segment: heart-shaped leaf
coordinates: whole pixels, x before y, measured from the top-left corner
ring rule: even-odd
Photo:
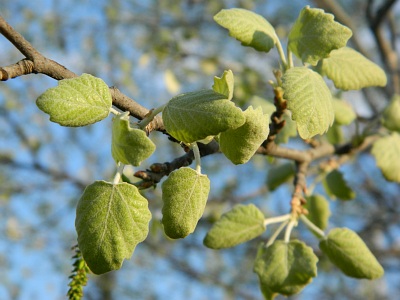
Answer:
[[[373,145],[371,152],[375,158],[378,166],[381,170],[383,175],[387,180],[396,182],[400,182],[400,134],[395,132],[390,135],[383,137],[377,140]]]
[[[183,167],[172,172],[162,184],[162,192],[163,206],[162,211],[163,215],[162,222],[164,226],[164,230],[167,236],[174,239],[183,238],[190,234],[194,231],[199,220],[203,214],[206,204],[210,188],[210,182],[206,175],[203,175],[192,169],[187,167]]]
[[[130,127],[129,122],[128,111],[113,118],[112,135],[112,145],[111,149],[113,158],[116,162],[120,162],[124,164],[129,164],[137,167],[142,161],[146,159],[155,151],[156,147],[153,142],[149,139],[144,131],[140,129]]]
[[[308,139],[316,135],[325,133],[332,124],[334,119],[334,111],[332,103],[332,96],[330,91],[323,79],[319,74],[305,67],[295,67],[286,71],[282,78],[282,82],[284,91],[284,96],[287,101],[288,108],[292,113],[292,119],[296,121],[299,134],[303,139]]]
[[[213,249],[217,249],[233,247],[239,244],[250,240],[262,234],[265,230],[264,220],[265,218],[263,214],[257,207],[252,204],[247,205],[237,205],[230,211],[222,215],[220,219],[216,222],[207,234],[204,240],[204,245]]]
[[[384,270],[375,257],[370,251],[361,238],[354,232],[347,228],[334,228],[329,233],[325,239],[320,242],[319,247],[328,257],[332,263],[336,265],[341,271],[348,276],[356,278],[376,279],[384,275]]]
[[[126,183],[114,184],[103,181],[97,181],[92,184],[87,186],[77,205],[75,225],[78,235],[78,244],[84,259],[92,272],[96,274],[102,274],[120,268],[124,259],[129,259],[134,251],[136,245],[144,240],[148,234],[151,213],[148,208],[148,202],[139,192],[135,186]]]
[[[112,103],[112,98],[108,86],[104,81],[89,74],[84,74],[76,78],[60,80],[57,87],[51,88],[41,95],[36,101],[37,106],[43,111],[50,115],[50,121],[55,122],[63,126],[70,126],[72,127],[85,126],[102,120],[108,116]]]
[[[188,93],[179,95],[171,99],[163,110],[162,116],[166,130],[170,134],[175,138],[186,143],[190,143],[204,139],[209,136],[213,136],[229,129],[234,129],[244,124],[246,118],[240,108],[236,107],[232,101],[227,100],[226,96],[211,90],[203,90],[201,91]]]

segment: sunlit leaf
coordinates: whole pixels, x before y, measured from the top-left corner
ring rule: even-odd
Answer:
[[[377,140],[373,145],[371,152],[375,158],[378,166],[381,170],[383,175],[387,180],[396,182],[400,182],[400,134],[396,133],[392,133],[391,135],[383,137]]]
[[[354,199],[356,195],[354,191],[347,185],[347,183],[344,178],[342,173],[338,170],[333,170],[326,176],[323,182],[323,183],[325,190],[329,196],[334,198],[336,197],[342,200],[350,200]]]
[[[120,268],[124,259],[129,259],[134,251],[137,244],[143,241],[148,235],[149,222],[151,218],[151,214],[148,208],[148,202],[139,192],[135,186],[126,183],[114,184],[103,181],[97,181],[92,184],[87,186],[77,205],[75,225],[78,235],[78,245],[82,252],[83,257],[91,271],[96,274],[102,274]]]
[[[376,279],[384,275],[384,270],[363,241],[356,233],[347,228],[335,228],[330,231],[326,238],[320,241],[319,247],[328,257],[332,263],[336,265],[342,272],[348,276],[356,278]]]
[[[242,45],[251,47],[259,51],[269,52],[274,46],[277,39],[274,28],[272,26],[268,21],[261,16],[253,12],[244,9],[236,8],[224,9],[214,16],[214,20],[221,26],[229,30],[230,35],[240,41]]]
[[[89,74],[84,74],[76,78],[60,80],[57,87],[51,88],[38,97],[36,104],[41,110],[50,115],[50,121],[57,123],[63,126],[69,126],[74,127],[85,126],[102,120],[108,116],[112,103],[112,98],[108,86],[104,81]]]
[[[214,81],[213,90],[218,93],[225,95],[227,100],[231,100],[233,96],[234,84],[234,79],[233,74],[231,70],[226,70],[228,71],[224,71],[224,72],[221,78],[220,78],[216,76],[214,77]]]
[[[277,135],[275,139],[275,143],[278,144],[284,144],[288,143],[289,139],[293,137],[297,137],[297,128],[296,121],[292,120],[290,111],[286,110],[283,115],[283,120],[285,121],[285,125],[284,126]]]
[[[334,110],[335,120],[335,122],[339,125],[348,125],[353,122],[356,118],[356,114],[354,110],[351,105],[344,101],[344,100],[336,98],[333,98],[333,102],[332,102]]]
[[[396,95],[392,97],[391,101],[388,106],[384,109],[382,116],[382,124],[388,129],[394,131],[400,132],[400,95]]]

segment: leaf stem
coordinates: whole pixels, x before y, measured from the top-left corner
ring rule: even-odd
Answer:
[[[283,49],[282,45],[278,37],[276,35],[276,47],[282,63],[285,70],[288,68],[286,59]]]
[[[292,52],[289,49],[288,47],[287,49],[288,64],[289,68],[295,67],[294,66],[293,60],[293,56]]]
[[[148,114],[138,123],[139,128],[143,129],[153,120],[156,115],[163,111],[163,110],[167,104],[164,104],[154,109],[150,110]]]
[[[266,245],[266,247],[268,247],[272,245],[283,229],[289,222],[289,220],[287,220],[281,224],[274,233],[271,237]]]
[[[287,215],[284,215],[276,217],[270,218],[266,218],[264,221],[264,226],[266,227],[268,225],[275,223],[277,223],[285,221],[289,219],[291,215],[289,214],[285,214]]]
[[[286,228],[284,239],[285,242],[288,243],[290,239],[291,231],[292,233],[293,227],[295,227],[297,224],[297,220],[294,218],[292,218],[289,223],[287,227]]]
[[[114,115],[118,115],[121,113],[119,111],[112,107],[109,108],[111,109],[109,109],[111,113],[113,113]]]
[[[118,166],[117,171],[113,180],[113,184],[115,185],[119,183],[122,176],[122,175],[125,165],[120,162],[118,162]]]
[[[201,159],[200,152],[198,147],[197,142],[195,142],[191,144],[191,147],[193,151],[195,159],[196,167],[196,171],[201,174]]]
[[[324,238],[325,236],[325,234],[323,230],[322,230],[309,220],[305,215],[301,215],[300,218],[309,229],[317,234],[320,239]]]

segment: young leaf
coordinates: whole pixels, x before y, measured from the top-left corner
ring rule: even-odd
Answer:
[[[216,76],[214,77],[214,81],[213,90],[218,93],[224,95],[225,95],[227,100],[231,100],[233,96],[234,84],[234,79],[233,74],[231,70],[227,70],[229,71],[224,71],[224,72],[221,78],[220,78]]]
[[[151,217],[151,213],[148,208],[147,200],[141,195],[135,186],[125,183],[115,185],[104,181],[97,181],[92,184],[87,186],[77,205],[75,225],[78,235],[78,244],[85,261],[92,272],[96,274],[102,274],[120,268],[124,259],[130,258],[137,244],[143,241],[148,235],[149,224]]]
[[[327,227],[328,222],[330,214],[329,204],[327,200],[321,195],[316,194],[306,197],[307,203],[303,206],[308,210],[309,214],[305,216],[318,227],[323,230]]]
[[[270,101],[258,96],[252,96],[250,100],[249,101],[249,105],[253,106],[255,108],[261,107],[262,110],[264,114],[271,115],[276,111],[276,108],[274,104]]]
[[[69,126],[74,127],[85,126],[102,120],[108,116],[112,103],[112,98],[108,86],[104,81],[89,74],[84,74],[76,78],[60,80],[57,87],[51,88],[38,97],[36,101],[37,106],[44,112],[50,115],[50,121],[57,123],[63,126]]]
[[[113,118],[112,135],[112,143],[111,147],[112,155],[115,161],[125,164],[129,164],[137,167],[142,161],[146,159],[154,152],[156,147],[153,142],[149,139],[144,131],[140,129],[132,128],[129,125],[128,111]]]
[[[305,67],[295,67],[286,71],[282,78],[284,92],[284,96],[287,101],[288,108],[292,113],[292,119],[296,121],[299,134],[303,139],[308,139],[316,135],[325,133],[332,124],[334,119],[334,112],[332,104],[332,96],[329,89],[321,76],[317,73]]]
[[[240,108],[236,107],[232,101],[227,100],[226,96],[211,90],[203,90],[201,91],[188,93],[179,95],[171,99],[163,110],[162,116],[166,130],[175,138],[186,143],[191,143],[220,133],[229,129],[234,129],[244,124],[246,118]]]
[[[335,120],[335,122],[339,125],[348,125],[352,123],[356,118],[356,115],[352,106],[348,104],[348,103],[341,99],[335,98],[333,98],[333,102],[332,102],[334,110]]]
[[[356,195],[354,191],[349,187],[344,179],[343,174],[338,170],[333,170],[326,176],[323,182],[323,183],[325,190],[329,196],[334,198],[336,197],[342,200],[350,200],[354,199]]]
[[[267,179],[267,184],[269,191],[273,191],[277,188],[282,184],[288,181],[289,179],[293,177],[295,171],[293,163],[286,163],[271,167],[268,172]]]
[[[380,277],[384,274],[384,270],[363,241],[356,233],[347,228],[335,228],[330,231],[326,238],[320,241],[319,246],[322,251],[328,256],[329,260],[339,268],[342,272],[348,276],[356,278],[375,279]]]
[[[341,48],[345,46],[352,33],[350,29],[334,21],[334,15],[326,13],[320,9],[311,8],[307,5],[300,13],[298,18],[292,28],[289,34],[289,42],[288,46],[291,51],[304,62],[315,66],[320,59],[328,57],[332,50]]]
[[[264,220],[265,218],[262,212],[253,204],[245,205],[238,204],[232,210],[222,215],[220,219],[216,222],[207,234],[204,240],[204,245],[213,249],[217,249],[233,247],[239,244],[250,240],[262,234],[265,230]]]
[[[235,164],[242,164],[248,162],[262,143],[268,136],[269,132],[269,116],[263,114],[262,110],[260,107],[254,110],[252,106],[249,106],[244,113],[246,121],[243,125],[235,129],[231,129],[221,133],[219,137],[220,148],[224,155]]]
[[[400,95],[395,95],[391,100],[391,101],[388,106],[384,109],[382,117],[382,124],[388,129],[394,131],[400,132]]]
[[[384,177],[389,181],[400,182],[400,134],[394,132],[390,135],[379,139],[374,143],[371,152],[375,158],[378,166],[381,170]]]
[[[367,87],[374,86],[385,86],[387,82],[386,74],[379,66],[368,59],[358,52],[348,47],[345,47],[340,49],[332,51],[328,58],[321,60],[318,65],[320,72],[332,80],[336,88],[344,90],[356,90]]]
[[[210,182],[206,175],[203,175],[192,169],[187,167],[183,167],[172,172],[162,185],[162,197],[164,204],[162,210],[163,215],[162,222],[164,226],[164,230],[167,236],[174,239],[183,238],[190,234],[194,231],[199,220],[203,214],[206,204],[210,188]]]
[[[251,47],[259,51],[268,52],[273,48],[276,42],[277,38],[275,31],[271,24],[261,16],[253,12],[244,9],[235,8],[231,9],[224,9],[214,16],[214,20],[221,26],[229,30],[229,35],[240,41],[242,45]]]
[[[260,245],[254,265],[254,271],[258,274],[262,290],[268,292],[271,296],[276,293],[282,294],[286,296],[292,295],[301,291],[305,286],[311,282],[313,277],[317,276],[317,268],[316,266],[318,259],[311,248],[307,246],[302,242],[297,240],[293,240],[288,243],[278,240],[267,248],[263,245]]]

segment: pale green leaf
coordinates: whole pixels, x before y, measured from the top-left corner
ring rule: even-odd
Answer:
[[[290,111],[286,110],[283,115],[283,119],[285,123],[284,127],[283,127],[277,135],[275,139],[275,143],[278,144],[284,144],[288,143],[289,139],[292,137],[297,137],[297,127],[296,122],[292,120]]]
[[[292,28],[289,34],[289,48],[297,57],[301,58],[303,62],[308,63],[315,66],[319,60],[328,57],[332,50],[344,47],[352,34],[351,30],[347,27],[340,24],[334,21],[334,15],[326,13],[320,9],[311,8],[307,5],[300,13],[298,18]]]
[[[254,271],[258,274],[262,291],[270,292],[268,294],[278,293],[287,296],[295,294],[301,291],[305,286],[311,282],[313,277],[317,276],[317,263],[318,259],[311,248],[307,246],[302,242],[297,240],[293,240],[288,243],[278,240],[268,247],[261,245],[258,252],[257,257],[254,263]]]
[[[234,102],[227,100],[226,96],[211,90],[203,90],[201,91],[188,93],[179,95],[171,99],[163,110],[162,116],[166,130],[172,136],[178,140],[187,143],[191,143],[220,133],[229,129],[233,129],[243,125],[246,119],[241,109],[235,106]]]
[[[335,118],[335,122],[339,125],[348,125],[353,122],[356,118],[356,114],[354,110],[351,105],[344,101],[344,100],[336,98],[333,98],[333,105]]]
[[[140,129],[130,127],[129,122],[128,111],[113,118],[112,135],[112,143],[111,147],[112,155],[115,161],[135,166],[139,166],[142,161],[146,159],[155,151],[156,147],[153,142],[149,139],[144,131]]]
[[[228,71],[224,71],[224,72],[221,78],[220,78],[216,76],[214,77],[214,81],[213,90],[218,93],[225,95],[227,100],[231,100],[233,96],[234,84],[234,79],[233,74],[231,70],[226,70]]]
[[[375,158],[378,166],[382,172],[383,176],[389,181],[400,182],[400,134],[394,132],[390,135],[379,139],[374,143],[371,152]]]
[[[102,120],[108,116],[112,103],[111,95],[108,87],[104,81],[89,74],[84,74],[76,78],[60,80],[57,87],[51,88],[38,97],[36,104],[41,110],[50,115],[50,121],[55,122],[63,126],[70,126],[72,127],[85,126]]]
[[[360,237],[354,232],[347,228],[335,228],[330,231],[326,238],[320,241],[319,246],[322,251],[328,256],[329,260],[339,268],[342,272],[348,276],[356,278],[375,279],[383,276],[384,270],[377,260]]]
[[[306,216],[310,221],[318,227],[323,230],[327,227],[328,221],[331,213],[329,207],[329,202],[321,195],[316,194],[306,197],[307,202],[304,206],[308,211],[309,212]]]
[[[291,179],[294,175],[295,169],[293,163],[286,163],[271,167],[268,171],[267,180],[267,184],[269,191],[273,191],[281,185]]]
[[[329,129],[326,134],[326,136],[330,144],[336,145],[341,143],[344,141],[344,137],[342,127],[335,122],[334,122],[332,126]]]
[[[243,9],[233,8],[231,9],[224,9],[214,16],[214,20],[221,26],[229,30],[229,35],[240,41],[242,45],[251,47],[259,51],[269,52],[275,45],[277,38],[275,31],[271,24],[261,16],[253,12]]]
[[[388,106],[384,109],[382,116],[382,122],[383,126],[390,130],[400,132],[400,95],[394,95],[391,100],[391,101]]]
[[[329,57],[320,61],[318,67],[321,73],[325,75],[332,80],[336,88],[344,90],[356,90],[367,87],[374,86],[385,86],[387,82],[387,78],[385,73],[382,68],[365,57],[360,53],[348,47],[346,47],[332,51],[329,56]]]
[[[323,181],[323,183],[325,190],[330,197],[335,198],[337,197],[341,200],[350,200],[354,199],[356,195],[354,191],[347,185],[347,183],[344,178],[342,173],[338,170],[335,169],[327,174],[327,175]]]
[[[272,115],[276,110],[276,108],[274,104],[270,101],[258,96],[252,96],[249,101],[249,107],[250,105],[253,106],[255,108],[261,107],[262,110],[264,114],[268,115]]]
[[[162,211],[163,215],[162,222],[164,226],[164,230],[167,236],[174,239],[183,238],[190,234],[194,231],[199,220],[203,214],[206,204],[210,188],[210,182],[206,175],[203,175],[192,169],[187,167],[183,167],[172,172],[162,184],[162,192],[163,206]]]
[[[316,135],[325,133],[332,124],[334,119],[334,111],[332,103],[332,96],[329,89],[321,76],[317,73],[305,67],[295,67],[286,71],[282,78],[284,92],[284,96],[287,101],[288,108],[292,113],[292,119],[296,121],[298,131],[301,138],[308,139]]]
[[[232,210],[222,215],[220,219],[215,223],[207,234],[204,240],[204,245],[213,249],[217,249],[233,247],[239,244],[250,240],[262,234],[265,230],[264,220],[265,218],[262,212],[253,204],[245,205],[238,204]]]
[[[264,115],[261,108],[253,109],[253,107],[249,106],[244,113],[246,120],[243,125],[235,129],[231,129],[221,133],[219,137],[220,148],[223,154],[235,164],[242,164],[247,162],[253,156],[264,140],[267,139],[269,132],[269,115]]]
[[[151,217],[151,213],[148,208],[148,202],[139,192],[135,186],[126,183],[114,184],[103,181],[97,181],[92,184],[87,186],[77,205],[75,225],[78,235],[78,244],[84,259],[93,273],[98,274],[102,274],[120,268],[124,259],[129,259],[134,251],[137,244],[141,242],[148,236],[149,224]]]

